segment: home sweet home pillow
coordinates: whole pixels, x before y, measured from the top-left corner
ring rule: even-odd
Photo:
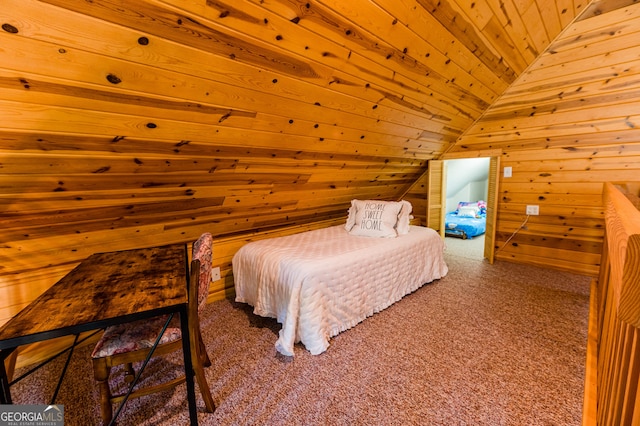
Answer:
[[[396,202],[373,200],[354,200],[351,207],[355,207],[355,220],[353,226],[349,232],[352,235],[374,237],[397,237],[396,226],[399,214],[403,204]]]

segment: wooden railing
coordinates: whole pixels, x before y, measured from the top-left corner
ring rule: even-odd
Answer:
[[[597,342],[596,369],[596,395],[595,420],[598,425],[640,425],[640,391],[639,387],[640,369],[640,211],[639,184],[616,185],[606,182],[603,195],[606,230],[600,273],[597,285],[597,332],[594,336]],[[592,419],[586,423],[594,424]]]

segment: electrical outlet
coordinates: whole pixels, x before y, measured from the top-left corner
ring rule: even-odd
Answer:
[[[539,206],[537,205],[527,205],[526,208],[526,214],[529,215],[539,215]]]
[[[216,281],[220,279],[221,278],[220,273],[220,268],[218,267],[214,267],[216,268],[212,268],[211,273],[211,281]]]
[[[512,167],[508,166],[505,166],[503,170],[503,175],[505,178],[509,178],[512,177]]]

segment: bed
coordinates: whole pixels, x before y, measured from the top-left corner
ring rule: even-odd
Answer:
[[[314,356],[328,350],[330,338],[354,326],[370,316],[384,309],[425,284],[445,276],[448,270],[443,257],[444,242],[437,232],[428,228],[406,224],[406,229],[395,236],[382,238],[354,234],[348,219],[346,224],[280,237],[251,242],[243,246],[232,259],[236,301],[251,305],[255,314],[276,319],[282,325],[275,347],[283,355],[294,356],[294,343],[301,342]]]
[[[445,235],[448,236],[460,237],[464,239],[468,239],[486,233],[486,203],[483,201],[475,202],[459,202],[456,210],[446,214],[445,219]]]

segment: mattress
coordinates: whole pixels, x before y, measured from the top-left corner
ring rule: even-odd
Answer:
[[[455,212],[448,212],[445,217],[445,234],[462,236],[465,238],[470,238],[486,233],[486,216],[482,215],[480,218],[462,217],[458,216]]]
[[[284,355],[293,356],[295,343],[300,342],[315,356],[327,350],[330,338],[354,326],[368,317],[384,309],[425,284],[447,275],[448,269],[443,257],[444,242],[437,232],[426,227],[410,226],[409,233],[393,238],[375,238],[350,235],[342,225],[281,237],[248,243],[237,252],[232,259],[236,301],[252,305],[256,315],[275,318],[282,326],[275,344],[277,350]]]

